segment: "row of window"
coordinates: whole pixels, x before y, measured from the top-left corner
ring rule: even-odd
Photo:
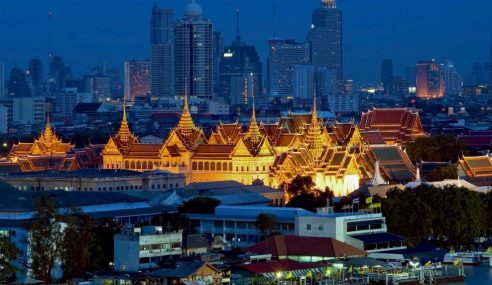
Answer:
[[[192,161],[192,170],[205,171],[233,171],[233,167],[232,162],[226,163],[228,162],[198,162],[194,161],[193,163]],[[235,171],[237,172],[241,171],[242,172],[246,171],[247,172],[251,171],[249,166],[240,166],[242,167],[236,166]],[[261,166],[257,165],[256,168],[251,168],[252,171],[256,169],[256,171],[266,171],[267,169],[266,165]]]
[[[161,250],[163,249],[167,251],[170,251],[174,249],[178,249],[181,248],[181,243],[179,242],[175,242],[173,243],[164,243],[152,244],[140,245],[140,251],[155,250]]]
[[[127,185],[123,186],[117,186],[113,188],[112,186],[106,187],[99,187],[95,188],[91,187],[78,187],[77,190],[80,191],[95,191],[93,190],[102,191],[110,191],[110,193],[114,189],[117,191],[139,190],[143,190],[143,186],[141,185]],[[149,186],[152,190],[159,189],[167,189],[167,184],[153,184]],[[66,191],[73,190],[73,187],[57,187],[57,186],[53,189],[58,190],[64,190]],[[45,190],[45,187],[34,186],[30,186],[31,190],[34,191]],[[179,188],[179,183],[170,183],[169,185],[170,189],[177,188]],[[26,186],[18,186],[17,188],[20,190],[26,190]]]

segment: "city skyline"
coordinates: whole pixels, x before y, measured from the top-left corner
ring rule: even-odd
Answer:
[[[491,38],[487,31],[491,31],[492,25],[487,19],[487,7],[492,8],[492,4],[482,0],[473,0],[467,6],[450,4],[440,0],[429,3],[421,0],[411,2],[375,0],[371,2],[371,13],[367,13],[366,3],[360,0],[348,1],[339,0],[337,5],[344,13],[343,25],[344,41],[344,77],[354,79],[360,83],[379,80],[379,64],[382,58],[393,58],[395,66],[395,74],[402,75],[404,67],[425,59],[436,58],[441,61],[452,60],[460,73],[469,73],[474,62],[488,62],[488,48]],[[150,59],[150,49],[148,44],[150,20],[149,12],[154,1],[147,1],[142,5],[137,6],[129,0],[119,1],[117,6],[113,3],[98,3],[98,9],[94,10],[90,3],[75,1],[68,3],[55,0],[46,2],[28,1],[29,10],[23,10],[11,1],[0,2],[0,10],[7,11],[0,19],[0,40],[3,44],[0,48],[0,62],[4,62],[6,71],[16,65],[24,69],[31,58],[38,57],[46,63],[49,49],[49,34],[51,29],[53,53],[62,56],[77,75],[81,75],[96,65],[101,65],[107,60],[111,66],[123,69],[123,61]],[[306,2],[287,0],[282,2],[276,1],[245,3],[234,1],[219,4],[219,0],[197,1],[203,8],[204,16],[214,22],[214,29],[223,33],[226,45],[232,42],[235,36],[235,9],[241,9],[241,34],[245,41],[256,46],[263,62],[266,62],[268,49],[267,40],[272,37],[274,28],[276,37],[304,41],[310,26],[312,11],[320,6],[319,0]],[[189,1],[157,1],[159,6],[173,9],[176,15],[183,15],[184,8]],[[50,29],[48,11],[53,11]],[[296,16],[291,18],[290,11],[296,11]],[[104,16],[109,14],[115,15],[116,19]],[[474,9],[478,3],[483,9]],[[473,9],[475,13],[467,13],[468,9]],[[274,6],[277,13],[273,18]]]

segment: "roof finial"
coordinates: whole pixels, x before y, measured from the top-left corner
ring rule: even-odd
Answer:
[[[416,168],[416,177],[415,182],[421,183],[422,181],[421,182],[420,168],[417,163]]]
[[[254,86],[254,82],[253,75],[251,72],[250,77],[250,78],[252,86],[251,90],[252,98],[252,113],[250,125],[249,130],[249,136],[252,143],[256,145],[260,140],[261,135],[259,129],[256,118],[255,105]]]
[[[183,111],[182,113],[177,127],[181,133],[185,136],[187,136],[191,134],[195,128],[191,115],[189,111],[188,100],[188,82],[186,78],[185,80],[185,90],[183,107]]]

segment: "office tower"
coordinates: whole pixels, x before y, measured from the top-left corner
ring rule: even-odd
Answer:
[[[394,76],[393,71],[393,63],[391,59],[383,59],[381,65],[381,83],[382,83],[385,90],[387,91],[390,89],[392,81]]]
[[[174,42],[175,50],[175,91],[178,96],[182,96],[187,93],[189,96],[204,99],[213,99],[213,29],[211,21],[202,17],[202,10],[200,6],[192,1],[185,9],[185,15],[176,22]],[[188,92],[184,92],[186,87]]]
[[[453,95],[457,95],[461,94],[463,87],[463,82],[462,78],[458,72],[456,70],[453,64],[453,62],[449,61],[448,61],[444,64],[442,64],[443,74],[444,72],[445,90],[446,94]]]
[[[213,68],[214,72],[213,74],[214,86],[214,90],[215,94],[219,94],[221,90],[221,83],[220,79],[221,73],[221,61],[224,51],[224,40],[222,34],[219,32],[215,31],[214,33],[213,31]]]
[[[489,83],[491,87],[492,85],[492,43],[491,41],[490,47],[489,64],[489,68],[490,78]]]
[[[353,91],[353,81],[349,80],[345,80],[343,81],[337,81],[337,90],[331,94],[334,94],[328,98],[329,110],[333,113],[355,113],[359,112],[359,101],[358,92]]]
[[[297,104],[308,104],[313,102],[312,98],[313,98],[315,90],[316,72],[316,68],[312,65],[296,65],[292,68],[294,68],[293,88],[294,102]]]
[[[151,81],[150,70],[151,63],[144,61],[136,62],[138,61],[131,61],[129,62],[125,62],[124,67],[124,72],[125,76],[124,83],[124,99],[129,101],[133,101],[137,97],[144,97],[150,94]]]
[[[401,96],[405,97],[408,96],[409,90],[408,84],[407,80],[400,76],[394,76],[391,82],[388,92],[390,95],[395,96],[401,97]]]
[[[104,102],[111,99],[111,93],[110,88],[111,84],[109,78],[102,75],[98,75],[94,76],[91,76],[86,78],[85,87],[86,92],[88,92],[92,94],[95,99],[99,102]]]
[[[445,93],[445,89],[444,74],[442,70],[441,65],[434,60],[430,61],[423,61],[419,62],[416,66],[416,85],[417,97],[423,99],[435,99],[444,97]]]
[[[337,71],[337,79],[339,80],[343,77],[342,70],[342,11],[336,7],[336,0],[321,0],[321,7],[317,9],[313,12],[311,29],[308,33],[307,40],[311,46],[311,61],[314,66],[323,66]]]
[[[151,93],[154,98],[168,98],[174,96],[174,49],[173,45],[174,35],[174,12],[170,9],[160,8],[155,5],[153,6],[151,20]]]
[[[31,96],[31,91],[29,88],[28,82],[25,74],[21,69],[17,68],[13,68],[11,71],[9,80],[8,85],[8,97],[27,97]]]
[[[255,98],[256,101],[259,96],[258,92],[259,90],[258,86],[259,86],[261,81],[258,77],[251,74],[244,74],[241,76],[235,76],[230,78],[230,82],[228,85],[230,89],[230,93],[231,95],[230,100],[226,101],[232,106],[252,108],[253,98]]]
[[[5,82],[4,63],[0,63],[0,100],[5,98],[6,97],[5,92]]]
[[[240,96],[235,89],[231,87],[233,83],[237,85],[248,86],[255,89],[250,91],[257,97],[260,97],[262,88],[262,65],[258,54],[255,47],[246,44],[241,38],[239,32],[239,28],[237,28],[237,32],[235,40],[230,46],[225,47],[220,63],[220,96],[232,105],[235,105],[236,102],[241,105],[249,102],[248,100],[240,100],[234,97]]]
[[[67,79],[69,71],[68,67],[65,64],[62,58],[58,56],[54,56],[50,63],[50,72],[48,76],[48,94],[52,97],[56,98],[60,96],[61,92],[66,86]]]
[[[309,63],[310,53],[309,43],[299,43],[292,40],[287,40],[271,39],[269,43],[268,74],[268,83],[269,95],[272,97],[279,97],[285,99],[292,99],[293,95],[293,85],[294,65],[300,65]]]
[[[41,60],[37,58],[34,58],[29,61],[28,65],[28,69],[27,73],[30,80],[32,90],[34,94],[39,95],[39,94],[43,89],[44,79],[43,68],[43,64]]]
[[[8,108],[2,104],[0,104],[0,135],[3,135],[8,133]]]
[[[416,67],[414,66],[409,66],[405,67],[405,78],[409,87],[415,87],[416,85]]]

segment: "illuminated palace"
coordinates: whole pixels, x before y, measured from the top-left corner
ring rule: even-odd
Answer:
[[[37,171],[56,170],[68,171],[83,168],[87,168],[96,167],[100,164],[98,150],[102,146],[92,145],[77,150],[73,144],[64,142],[57,136],[50,123],[49,115],[47,116],[46,125],[42,133],[35,139],[33,143],[20,142],[13,145],[6,161],[0,162],[0,173],[31,172]]]
[[[104,168],[115,169],[128,169],[140,171],[159,169],[186,175],[187,183],[195,182],[233,180],[250,185],[257,180],[276,188],[289,182],[298,175],[312,177],[318,189],[330,188],[338,197],[359,188],[361,182],[371,180],[375,162],[380,162],[382,174],[387,181],[399,181],[412,180],[415,175],[415,170],[406,155],[394,141],[385,142],[384,137],[376,131],[370,129],[362,132],[354,122],[342,124],[338,122],[328,128],[323,120],[318,119],[315,103],[311,114],[289,114],[273,124],[258,123],[254,108],[249,126],[243,126],[238,122],[226,124],[219,122],[207,139],[201,129],[196,127],[189,112],[187,96],[185,96],[184,106],[178,125],[172,130],[163,144],[142,144],[129,128],[125,109],[120,129],[115,136],[111,136],[102,153]],[[404,126],[406,130],[415,126]],[[401,109],[404,114],[409,110]],[[411,140],[409,136],[402,140]],[[395,125],[394,128],[403,128]]]

